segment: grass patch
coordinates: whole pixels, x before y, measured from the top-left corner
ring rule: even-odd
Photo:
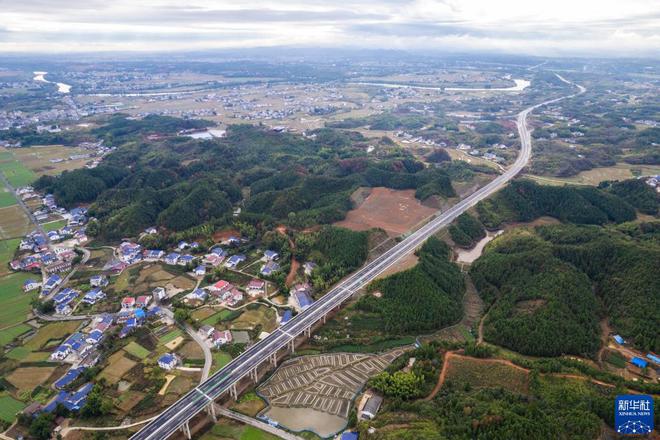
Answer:
[[[133,341],[123,348],[128,353],[140,359],[144,359],[149,356],[150,352],[145,348],[140,345],[136,342]]]
[[[164,345],[172,341],[183,334],[181,329],[174,329],[159,338],[159,343]]]
[[[627,363],[626,358],[617,352],[612,351],[608,351],[607,354],[606,358],[606,362],[607,362],[617,368],[625,368]]]
[[[15,204],[17,204],[17,200],[11,192],[5,188],[0,188],[0,208],[3,207],[11,206]]]
[[[390,339],[369,344],[364,345],[348,344],[340,345],[332,347],[327,351],[331,352],[342,352],[365,353],[371,353],[383,351],[393,348],[413,344],[417,338],[411,336],[394,339]]]
[[[0,172],[2,172],[13,187],[20,187],[28,185],[37,179],[37,175],[29,169],[22,163],[15,159],[13,160],[0,161]]]
[[[5,328],[2,330],[0,330],[0,345],[5,345],[13,340],[17,337],[29,331],[32,327],[26,324],[20,324],[11,327]]]
[[[47,232],[58,230],[62,228],[67,225],[67,221],[65,220],[56,220],[58,221],[54,221],[42,224],[43,229]]]
[[[33,226],[23,209],[17,204],[9,206],[0,209],[0,239],[6,239],[22,237],[28,232],[33,229]]]
[[[19,346],[11,350],[5,354],[6,357],[10,359],[21,361],[25,360],[31,353],[31,351],[23,346]]]
[[[0,395],[0,420],[10,423],[15,419],[17,413],[23,410],[26,405],[22,402],[19,401],[8,395]]]
[[[229,321],[237,319],[243,312],[239,310],[235,311],[224,309],[202,320],[202,324],[212,325],[212,326],[217,324],[223,321]]]
[[[467,383],[476,388],[504,388],[517,393],[526,394],[528,391],[528,375],[526,371],[512,366],[495,359],[475,359],[467,357],[457,356],[452,356],[449,360],[446,381],[450,381],[456,384],[462,384]]]
[[[39,329],[35,335],[23,345],[27,348],[32,351],[38,350],[48,345],[52,341],[60,341],[65,337],[77,330],[80,323],[75,321],[63,321],[45,325]]]
[[[31,300],[38,294],[34,292],[28,293],[24,293],[22,289],[23,283],[30,278],[34,278],[34,274],[16,273],[0,278],[0,303],[2,306],[0,309],[0,328],[6,327],[21,323],[25,320],[30,309]]]
[[[212,358],[213,356],[212,371],[213,372],[217,371],[222,368],[229,363],[232,359],[231,355],[227,353],[222,351],[214,352],[213,351]]]
[[[21,239],[20,238],[11,239],[5,240],[0,241],[0,276],[5,275],[11,273],[8,267],[7,268],[8,263],[12,261],[16,250],[20,243]]]

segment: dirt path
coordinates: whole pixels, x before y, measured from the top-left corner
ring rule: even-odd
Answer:
[[[603,353],[607,348],[608,344],[608,340],[611,329],[610,330],[609,324],[607,318],[600,321],[601,337],[601,347],[597,354],[597,361],[598,365],[602,367],[603,363]]]
[[[286,286],[289,287],[292,285],[296,278],[298,270],[301,262],[297,261],[292,255],[291,260],[290,270],[286,278],[285,283]],[[292,252],[295,248],[295,242],[289,237],[287,235],[287,228],[281,224],[280,226],[276,227],[276,231],[281,234],[287,236],[291,250]]]
[[[449,359],[455,355],[457,351],[449,351],[444,354],[443,365],[442,369],[437,382],[434,388],[430,394],[423,400],[428,401],[433,399],[437,394],[440,390],[445,380],[448,368],[449,363]]]

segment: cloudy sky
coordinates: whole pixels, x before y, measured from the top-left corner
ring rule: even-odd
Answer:
[[[423,0],[348,0],[338,1],[306,0],[232,0],[0,0],[0,52],[14,52],[159,51],[214,49],[274,46],[336,47],[438,50],[462,52],[467,51],[510,52],[544,55],[660,56],[660,0]]]

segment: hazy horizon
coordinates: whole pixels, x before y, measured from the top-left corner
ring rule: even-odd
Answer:
[[[0,54],[59,53],[176,52],[278,47],[361,49],[425,50],[452,53],[489,53],[549,56],[660,57],[660,6],[652,0],[570,2],[566,0],[553,1],[550,9],[547,4],[513,0],[490,2],[483,0],[426,0],[384,1],[354,0],[331,6],[317,0],[301,2],[293,0],[277,1],[261,0],[243,4],[192,0],[184,6],[169,0],[152,0],[135,5],[126,0],[113,2],[24,0],[20,1],[2,1],[0,32]]]

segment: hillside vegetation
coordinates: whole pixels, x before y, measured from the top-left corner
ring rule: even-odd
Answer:
[[[417,198],[424,199],[432,196],[451,197],[455,195],[447,170],[452,166],[427,168],[410,155],[383,140],[377,156],[366,154],[367,139],[360,134],[324,128],[314,131],[315,137],[280,133],[249,125],[228,126],[226,137],[209,140],[197,140],[176,135],[181,130],[205,127],[207,122],[153,116],[140,120],[127,119],[124,115],[116,115],[91,132],[95,137],[118,147],[98,168],[68,171],[57,177],[45,176],[35,182],[36,188],[55,194],[59,203],[65,206],[93,202],[89,212],[100,220],[99,235],[109,239],[134,235],[150,225],[158,225],[172,231],[180,231],[209,222],[219,226],[231,220],[233,208],[241,202],[243,206],[243,219],[284,222],[290,226],[302,228],[319,223],[329,223],[342,219],[351,207],[350,194],[360,186],[383,186],[395,189],[415,189]],[[158,138],[147,136],[157,134]]]
[[[660,265],[660,222],[637,224],[624,224],[614,227],[559,225],[538,227],[534,231],[518,230],[506,234],[494,240],[471,268],[471,275],[483,299],[492,306],[485,323],[485,339],[529,355],[553,356],[563,354],[592,355],[599,347],[597,321],[607,315],[614,329],[632,340],[639,348],[657,351],[660,347],[657,330],[660,326],[660,318],[657,313],[660,308],[660,280],[657,275],[657,269]]]
[[[451,324],[460,319],[462,311],[461,301],[464,290],[463,278],[457,266],[449,261],[450,248],[443,242],[432,236],[418,252],[419,263],[413,268],[374,282],[370,286],[371,291],[380,291],[383,296],[379,298],[372,295],[363,297],[357,305],[358,309],[369,314],[375,314],[382,330],[391,334],[415,334],[434,331]]]
[[[636,216],[635,209],[648,213],[657,212],[660,198],[652,189],[640,181],[630,181],[612,184],[611,186],[601,188],[565,186],[561,187],[540,185],[528,180],[515,180],[493,197],[477,204],[480,221],[488,228],[497,228],[504,222],[528,222],[542,216],[551,216],[568,223],[602,225],[610,222],[619,223],[634,220]]]

